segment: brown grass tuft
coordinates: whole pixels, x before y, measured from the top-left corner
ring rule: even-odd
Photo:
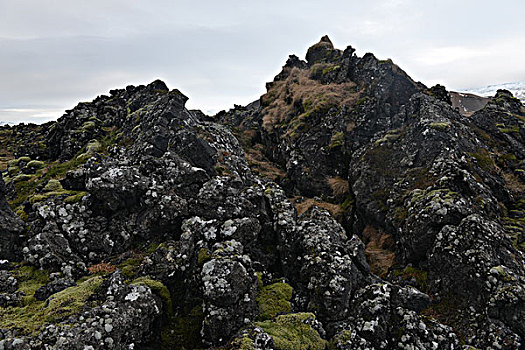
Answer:
[[[394,240],[390,234],[387,234],[381,230],[369,225],[363,230],[362,236],[366,244],[365,254],[370,266],[371,272],[383,278],[387,274],[388,270],[393,264],[395,256],[394,252],[395,246]]]
[[[316,112],[328,111],[331,107],[338,107],[342,105],[351,105],[356,101],[359,94],[356,90],[356,84],[351,82],[324,84],[316,80],[310,79],[313,67],[308,70],[303,70],[296,68],[291,69],[287,78],[283,80],[273,82],[272,86],[266,94],[262,96],[263,110],[263,126],[268,131],[272,131],[276,125],[293,121],[290,132],[297,128],[302,124],[302,120],[308,117],[311,113]],[[302,107],[302,112],[297,116],[297,106]]]
[[[327,210],[340,224],[343,218],[343,211],[340,205],[330,203],[321,201],[317,201],[311,198],[306,198],[300,202],[296,201],[301,197],[294,197],[289,199],[296,208],[298,216],[308,211],[314,205]]]
[[[327,184],[331,187],[333,194],[333,196],[337,197],[341,197],[346,195],[347,194],[348,194],[349,189],[349,185],[348,181],[343,179],[340,177],[328,177],[326,178]]]
[[[108,263],[103,263],[96,264],[89,267],[88,269],[90,274],[95,274],[101,272],[107,273],[111,273],[115,271],[116,269],[116,267]]]

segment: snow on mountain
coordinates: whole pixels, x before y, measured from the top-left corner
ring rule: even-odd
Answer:
[[[498,89],[505,89],[510,91],[515,97],[520,99],[525,104],[525,81],[520,81],[518,82],[509,83],[490,85],[485,87],[472,89],[462,90],[465,92],[471,93],[477,95],[485,97],[494,96]]]

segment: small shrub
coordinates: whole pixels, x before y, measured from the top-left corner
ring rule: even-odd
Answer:
[[[88,268],[90,274],[99,274],[97,273],[108,274],[114,272],[116,269],[116,267],[108,263],[103,262],[98,264],[93,265]]]

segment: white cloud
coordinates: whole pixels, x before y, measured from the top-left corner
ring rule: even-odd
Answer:
[[[413,59],[423,65],[430,66],[448,64],[463,60],[471,60],[485,56],[490,55],[490,51],[485,48],[472,48],[457,46],[430,48],[422,52]]]
[[[329,34],[335,45],[343,49],[350,44],[361,55],[368,51],[380,58],[391,58],[417,80],[430,84],[438,81],[450,88],[460,88],[525,79],[525,67],[522,59],[525,55],[525,21],[521,20],[525,9],[524,0],[507,0],[504,6],[496,2],[481,5],[476,0],[428,2],[411,0],[329,0],[322,2],[312,0],[294,1],[271,0],[260,2],[241,0],[204,0],[197,2],[190,0],[99,0],[81,1],[59,0],[0,0],[0,109],[35,109],[35,111],[0,111],[0,121],[9,116],[35,118],[48,118],[51,109],[62,110],[72,108],[78,101],[89,100],[114,88],[147,83],[157,78],[165,80],[171,88],[177,88],[190,97],[188,107],[206,110],[229,109],[233,104],[248,103],[264,92],[264,83],[277,74],[290,53],[303,57],[309,45],[314,44],[323,34]]]

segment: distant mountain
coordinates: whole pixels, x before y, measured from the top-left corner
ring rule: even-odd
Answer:
[[[471,93],[455,92],[451,91],[449,94],[452,102],[452,106],[459,111],[462,115],[469,116],[475,112],[483,108],[488,102],[491,98],[479,96]]]
[[[510,91],[514,96],[522,101],[522,103],[525,103],[525,81],[518,81],[518,82],[490,85],[485,87],[472,89],[464,90],[464,92],[470,93],[481,96],[486,97],[494,96],[499,89],[504,89]]]

